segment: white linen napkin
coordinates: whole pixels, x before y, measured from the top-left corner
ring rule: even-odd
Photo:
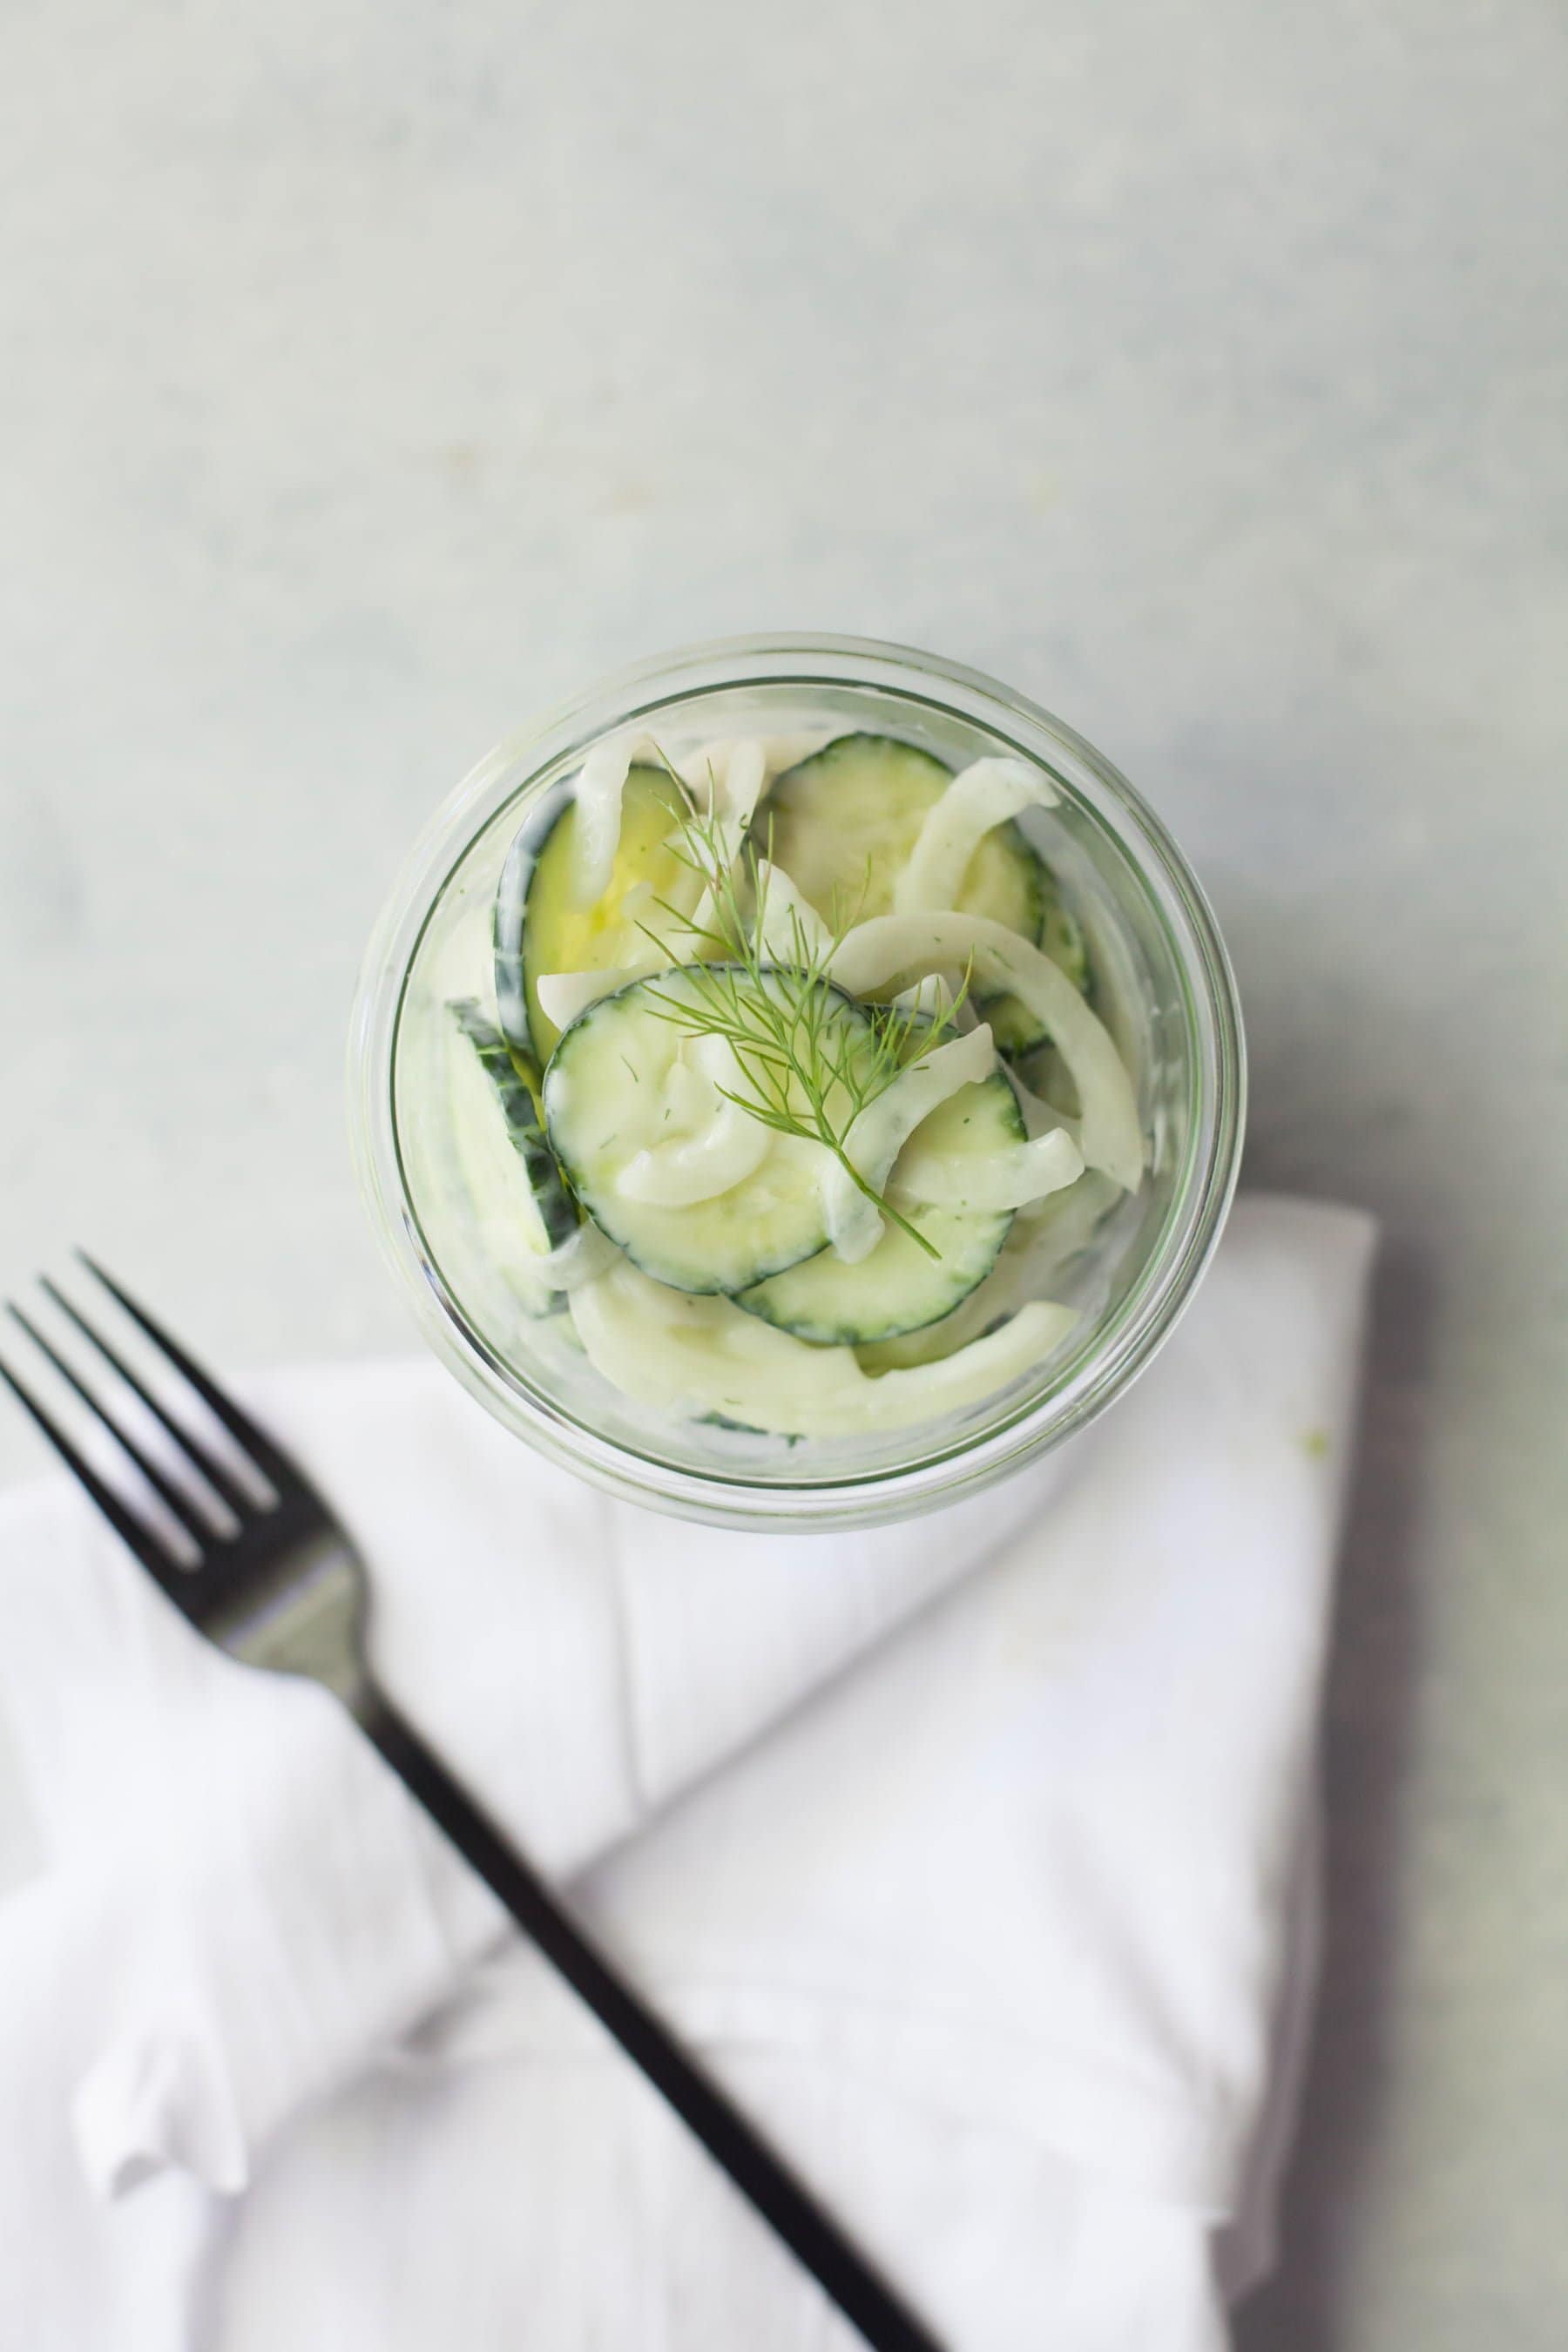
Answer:
[[[1189,2352],[1223,2344],[1225,2294],[1262,2264],[1310,1964],[1312,1733],[1373,1234],[1353,1212],[1258,1200],[1241,1203],[1205,1287],[1153,1370],[1093,1433],[1039,1468],[935,1518],[868,1535],[772,1538],[701,1531],[614,1505],[519,1448],[433,1366],[302,1373],[255,1384],[259,1407],[330,1493],[372,1562],[377,1662],[391,1691],[540,1862],[567,1879],[591,1924],[956,2348]],[[191,1634],[68,1490],[53,1484],[0,1505],[0,1703],[36,1801],[46,1867],[0,1906],[0,2347],[36,2352],[247,2352],[287,2341],[310,2347],[796,2347],[853,2339],[623,2060],[526,1949],[322,1693],[234,1668]]]

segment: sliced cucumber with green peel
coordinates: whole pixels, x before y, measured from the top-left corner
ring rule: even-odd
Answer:
[[[684,1293],[709,1294],[742,1291],[823,1248],[828,1237],[824,1146],[799,1135],[775,1132],[727,1097],[746,1091],[721,1039],[691,1034],[678,1013],[696,997],[704,966],[682,966],[630,982],[590,1006],[563,1033],[544,1077],[543,1106],[550,1141],[581,1202],[598,1226],[646,1273]],[[847,997],[820,982],[837,1045],[852,1055],[874,1050],[868,1022]],[[788,975],[769,975],[770,985],[788,986]]]
[[[448,1007],[456,1027],[450,1055],[452,1133],[475,1219],[491,1261],[499,1265],[535,1313],[557,1312],[563,1302],[559,1292],[543,1281],[544,1262],[580,1234],[582,1221],[547,1139],[534,1093],[517,1067],[506,1040],[474,1000],[465,998]]]
[[[647,963],[652,945],[640,925],[658,926],[658,899],[679,900],[694,881],[678,854],[679,822],[688,808],[679,783],[660,767],[635,764],[628,772],[622,797],[619,841],[608,886],[590,907],[578,903],[574,778],[555,787],[526,821],[512,844],[498,887],[493,929],[497,1001],[501,1028],[513,1049],[546,1064],[561,1034],[539,1003],[537,982],[546,974],[612,970]]]
[[[893,738],[858,733],[842,737],[777,779],[764,802],[754,831],[810,905],[829,922],[861,921],[891,910],[897,877],[909,860],[929,814],[952,781],[951,771],[934,756]],[[1083,933],[1051,872],[1014,819],[981,838],[949,903],[954,910],[984,915],[1042,946],[1081,992],[1088,986],[1089,966]],[[976,995],[976,1005],[991,1025],[999,1051],[1013,1056],[1045,1044],[1046,1033],[1025,1007],[1010,995]]]
[[[896,1162],[887,1197],[939,1254],[934,1259],[891,1219],[869,1255],[847,1265],[830,1248],[738,1296],[737,1305],[800,1338],[836,1345],[870,1342],[913,1331],[948,1316],[990,1273],[1013,1223],[1014,1212],[944,1209],[900,1198]],[[976,1160],[1023,1141],[1026,1125],[1007,1079],[999,1074],[963,1087],[938,1106],[915,1131],[923,1145],[956,1160],[973,1154]]]
[[[895,880],[915,846],[926,817],[952,781],[952,772],[933,755],[893,738],[865,733],[843,736],[779,777],[768,791],[754,828],[759,843],[825,921],[841,926],[891,910]],[[1047,881],[1040,860],[1015,822],[988,833],[973,852],[954,904],[964,911],[985,914],[1032,940],[1038,939]]]
[[[1122,1197],[1120,1188],[1102,1176],[1088,1171],[1074,1185],[1048,1197],[1032,1213],[1016,1217],[989,1274],[946,1318],[927,1327],[858,1348],[858,1359],[864,1370],[876,1375],[939,1360],[1003,1327],[1027,1303],[1041,1297],[1060,1279],[1064,1268],[1089,1245],[1096,1232]]]

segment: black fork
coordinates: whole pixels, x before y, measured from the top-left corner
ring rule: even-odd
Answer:
[[[15,1372],[0,1361],[0,1375],[163,1592],[202,1633],[244,1664],[311,1678],[332,1691],[448,1838],[869,2344],[882,2352],[940,2352],[936,2341],[723,2093],[699,2070],[661,2021],[584,1937],[536,1872],[448,1772],[375,1683],[365,1651],[368,1586],[363,1564],[342,1528],[295,1465],[144,1310],[89,1258],[82,1262],[212,1413],[268,1492],[265,1499],[162,1402],[82,1311],[46,1277],[43,1286],[57,1307],[155,1416],[182,1461],[217,1496],[229,1524],[217,1528],[29,1318],[13,1305],[9,1311],[145,1479],[184,1537],[189,1565],[99,1472]]]

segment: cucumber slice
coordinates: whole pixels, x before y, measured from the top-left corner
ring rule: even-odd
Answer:
[[[756,829],[762,846],[824,920],[837,927],[891,911],[895,881],[915,847],[926,817],[952,780],[949,769],[932,755],[892,738],[864,733],[843,736],[774,781],[763,804]],[[985,915],[1032,940],[1037,940],[1045,907],[1046,876],[1042,863],[1015,822],[1008,821],[983,837],[971,859],[953,904],[963,910]]]
[[[890,738],[860,733],[841,738],[777,779],[764,802],[757,830],[771,855],[811,906],[829,922],[863,921],[893,909],[896,883],[919,841],[926,818],[952,782],[950,771],[931,755]],[[1089,987],[1089,961],[1082,928],[1063,900],[1058,881],[1015,820],[1007,820],[981,837],[948,904],[956,910],[986,916],[1043,947],[1082,993]],[[976,992],[975,1003],[991,1026],[998,1051],[1013,1057],[1037,1049],[1049,1034],[1020,1000],[1004,993]]]
[[[988,1076],[995,1067],[994,1049],[987,1030],[977,1028],[966,1035],[951,1039],[905,1066],[892,1082],[861,1109],[844,1136],[842,1159],[836,1155],[826,1176],[824,1196],[830,1244],[840,1261],[858,1265],[876,1248],[887,1224],[872,1195],[881,1195],[902,1149],[917,1129],[943,1102],[965,1086]]]
[[[896,1161],[889,1189],[889,1201],[939,1253],[935,1260],[891,1220],[868,1257],[848,1265],[831,1248],[738,1296],[737,1305],[799,1338],[834,1344],[869,1342],[916,1330],[946,1316],[989,1275],[1013,1223],[1013,1211],[953,1210],[905,1200],[899,1192]],[[976,1160],[1022,1142],[1026,1127],[1007,1079],[998,1074],[966,1085],[936,1107],[914,1132],[921,1146],[952,1161]]]
[[[746,1091],[740,1073],[714,1066],[713,1049],[728,1054],[721,1039],[692,1035],[668,1013],[670,1003],[697,996],[696,967],[685,966],[629,982],[588,1008],[563,1032],[544,1077],[543,1104],[550,1141],[589,1216],[647,1274],[682,1292],[701,1294],[741,1291],[822,1249],[829,1236],[823,1183],[828,1157],[819,1142],[772,1130],[724,1096]],[[840,992],[826,988],[825,1022],[842,1030],[847,1052],[872,1045],[866,1016]],[[789,976],[768,974],[770,987],[790,986]]]
[[[639,764],[629,768],[621,797],[619,837],[608,884],[592,906],[578,903],[576,779],[568,779],[551,792],[521,829],[507,857],[495,901],[493,933],[498,1013],[502,1032],[513,1050],[547,1063],[561,1032],[540,1005],[537,982],[544,974],[648,967],[658,958],[639,923],[658,923],[658,898],[679,902],[694,880],[676,853],[679,822],[687,807],[679,783],[662,768]]]
[[[473,999],[455,1001],[448,1008],[456,1026],[450,1058],[451,1133],[485,1250],[536,1314],[558,1312],[563,1302],[559,1288],[548,1279],[550,1261],[581,1235],[581,1219],[547,1140],[534,1094],[500,1034]]]
[[[859,1347],[856,1353],[863,1369],[872,1374],[909,1368],[949,1357],[972,1341],[997,1330],[1062,1276],[1063,1271],[1092,1241],[1097,1231],[1122,1197],[1120,1188],[1103,1176],[1089,1171],[1073,1185],[1048,1197],[1032,1214],[1016,1217],[991,1272],[945,1318],[917,1330]]]

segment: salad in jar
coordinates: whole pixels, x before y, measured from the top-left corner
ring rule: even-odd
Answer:
[[[958,763],[890,731],[731,732],[688,745],[636,727],[609,734],[531,806],[503,855],[482,954],[439,996],[444,1140],[476,1248],[540,1334],[643,1412],[789,1444],[920,1428],[977,1406],[1038,1373],[1070,1341],[1079,1309],[1055,1294],[1057,1274],[1143,1181],[1151,1150],[1122,1023],[1085,912],[1039,840],[1058,788],[1043,765],[995,752]]]

